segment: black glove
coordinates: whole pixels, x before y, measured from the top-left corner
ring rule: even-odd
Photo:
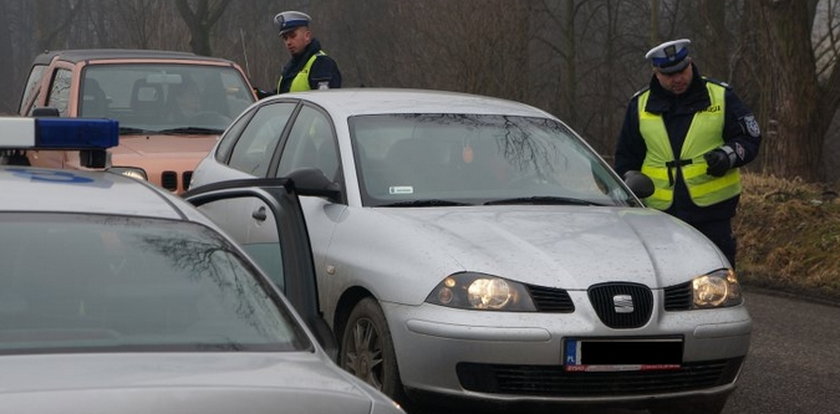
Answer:
[[[707,174],[717,177],[723,176],[733,165],[733,161],[728,153],[723,148],[718,148],[704,154],[704,158],[708,165]]]

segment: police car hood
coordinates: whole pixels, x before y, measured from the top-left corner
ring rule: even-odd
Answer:
[[[230,413],[238,412],[259,413],[292,412],[297,413],[348,413],[369,414],[373,405],[393,405],[379,394],[374,393],[335,366],[308,352],[287,353],[119,354],[85,354],[1,356],[0,362],[0,413],[38,412],[43,413]],[[384,410],[393,414],[397,410]]]
[[[685,282],[694,277],[726,266],[724,257],[711,242],[690,226],[662,212],[640,208],[587,207],[573,206],[477,206],[472,207],[416,208],[379,208],[387,226],[392,249],[397,240],[415,257],[425,258],[418,266],[431,262],[430,257],[446,264],[426,264],[424,268],[435,265],[442,272],[468,271],[481,272],[531,284],[569,289],[585,289],[594,284],[615,281],[630,281],[656,288]],[[438,272],[430,282],[438,283],[441,276]]]

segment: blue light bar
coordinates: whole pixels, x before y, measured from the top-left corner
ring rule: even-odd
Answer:
[[[71,150],[104,149],[117,146],[119,137],[119,125],[116,120],[104,119],[58,118],[37,118],[9,117],[0,119],[0,148],[25,149],[56,149]]]
[[[117,120],[104,119],[44,118],[36,118],[36,147],[47,149],[103,149],[118,146],[119,126]]]

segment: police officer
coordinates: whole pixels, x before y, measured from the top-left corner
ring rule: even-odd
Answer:
[[[261,98],[272,94],[320,89],[341,88],[341,76],[336,62],[323,51],[319,41],[313,37],[309,27],[311,20],[310,15],[297,11],[285,11],[277,14],[274,18],[274,22],[284,43],[292,58],[283,68],[281,76],[273,93],[257,90],[257,94]]]
[[[758,153],[761,139],[759,127],[751,110],[741,101],[727,84],[702,77],[689,54],[690,39],[667,41],[651,49],[645,56],[652,63],[653,75],[648,88],[636,93],[629,103],[615,153],[615,169],[621,175],[640,170],[654,181],[655,193],[644,200],[647,206],[662,210],[694,226],[717,245],[735,268],[736,245],[731,226],[731,218],[735,215],[741,189],[741,182],[738,168],[752,161]]]

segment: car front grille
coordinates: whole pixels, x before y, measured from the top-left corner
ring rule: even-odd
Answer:
[[[189,189],[193,172],[191,171],[187,171],[183,172],[182,177],[183,188],[185,191]]]
[[[568,397],[627,396],[689,391],[705,389],[730,383],[734,381],[743,361],[743,357],[732,359],[706,362],[686,363],[679,369],[656,371],[588,372],[566,372],[563,366],[511,365],[467,363],[459,363],[456,369],[461,386],[470,391],[499,394],[509,394],[548,397]]]
[[[570,313],[574,312],[575,307],[567,291],[562,289],[530,285],[526,285],[536,307],[538,312]]]
[[[682,284],[666,287],[664,290],[664,307],[666,311],[672,311],[687,310],[691,308],[693,294],[692,289],[691,282],[687,282]]]
[[[161,186],[166,189],[172,191],[178,191],[178,173],[174,171],[163,171],[161,174]],[[190,182],[192,177],[193,171],[184,171],[181,178],[183,190],[188,190]]]
[[[618,283],[611,282],[591,286],[588,290],[590,300],[599,317],[606,326],[616,329],[625,329],[638,328],[645,325],[651,317],[653,305],[653,298],[651,290],[644,285],[632,283]]]
[[[178,180],[177,173],[173,171],[163,171],[161,175],[161,186],[166,189],[173,191],[177,190],[178,184]]]

